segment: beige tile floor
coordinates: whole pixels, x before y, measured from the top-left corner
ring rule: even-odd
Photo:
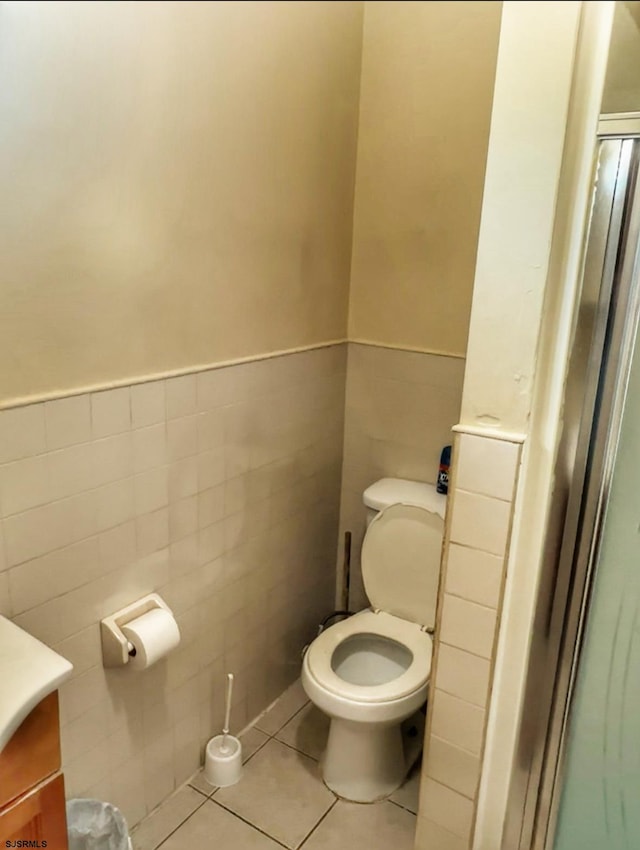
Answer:
[[[403,786],[388,800],[372,805],[352,804],[336,798],[321,781],[318,762],[326,740],[329,721],[308,701],[298,681],[242,736],[245,766],[242,779],[237,785],[224,789],[212,788],[200,772],[138,825],[132,834],[134,850],[235,850],[342,850],[347,847],[351,850],[412,850],[418,800],[419,768],[415,768]]]

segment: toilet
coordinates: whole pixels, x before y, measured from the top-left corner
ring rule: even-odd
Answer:
[[[429,682],[446,497],[437,493],[433,485],[387,477],[367,488],[362,498],[368,510],[367,527],[361,550],[362,579],[372,607],[326,629],[314,640],[304,656],[301,680],[309,699],[331,719],[327,745],[322,762],[323,781],[337,795],[353,802],[370,803],[388,796],[401,785],[421,748],[422,730],[413,725],[413,748],[403,734],[403,727],[426,702]]]

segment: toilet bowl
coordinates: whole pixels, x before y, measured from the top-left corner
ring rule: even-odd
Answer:
[[[412,491],[413,504],[392,501],[375,516],[365,534],[361,556],[363,581],[372,607],[326,629],[312,642],[303,660],[301,683],[311,701],[331,719],[328,741],[322,761],[324,783],[339,796],[355,802],[373,802],[389,795],[402,783],[410,767],[403,748],[402,723],[425,704],[431,668],[433,630],[443,529],[444,502],[430,485],[423,484],[419,500]]]
[[[323,780],[340,797],[357,802],[373,802],[389,795],[402,783],[408,768],[404,761],[401,724],[426,702],[432,650],[432,638],[416,625],[384,613],[366,610],[323,632],[312,644],[303,659],[302,684],[311,701],[331,719],[328,742],[322,762]]]

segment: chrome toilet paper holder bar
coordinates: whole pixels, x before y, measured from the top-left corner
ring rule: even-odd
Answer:
[[[172,613],[170,608],[157,593],[151,593],[100,621],[103,662],[103,667],[121,667],[128,663],[130,656],[131,645],[121,629],[122,626],[154,609],[162,609]]]

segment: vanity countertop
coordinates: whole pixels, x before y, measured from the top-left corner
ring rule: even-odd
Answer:
[[[73,667],[70,662],[3,616],[0,616],[0,752],[4,748],[23,721],[42,699],[57,689],[71,674]]]

